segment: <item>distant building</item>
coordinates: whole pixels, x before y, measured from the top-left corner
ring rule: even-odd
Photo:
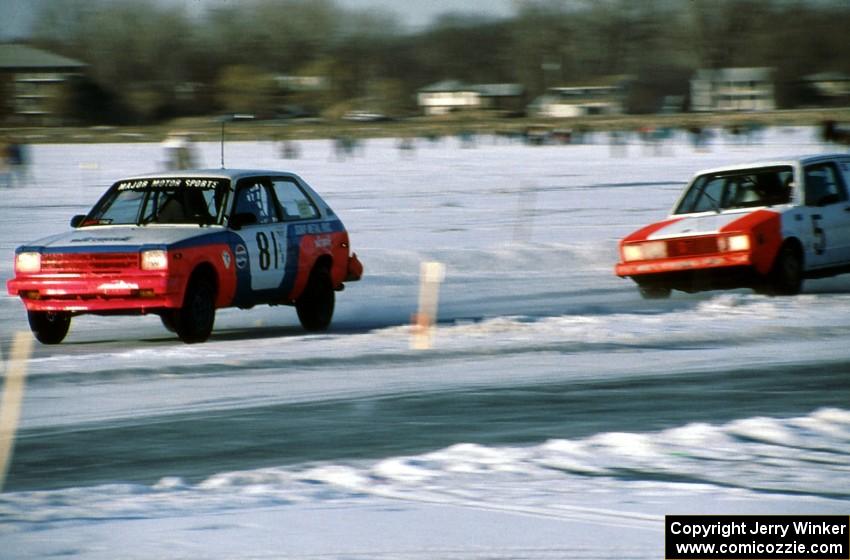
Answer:
[[[472,86],[456,80],[446,80],[421,88],[417,93],[418,105],[426,115],[440,115],[459,110],[475,108],[480,107],[480,98],[478,93]]]
[[[691,99],[690,106],[692,111],[770,111],[776,108],[772,68],[724,68],[722,69],[699,69],[691,80],[690,87]]]
[[[324,76],[306,76],[284,75],[275,76],[275,82],[280,90],[291,92],[314,92],[327,90],[330,86],[328,78]]]
[[[810,98],[816,103],[826,105],[844,105],[850,102],[850,75],[839,72],[823,72],[805,76],[801,79],[804,85]]]
[[[523,110],[525,89],[521,84],[507,83],[500,83],[498,84],[481,84],[474,86],[478,92],[481,108],[487,110],[494,110],[514,112]]]
[[[685,109],[685,96],[679,95],[665,95],[662,99],[660,111],[661,114],[675,114],[682,113]]]
[[[521,109],[525,89],[521,85],[508,83],[502,84],[468,84],[455,80],[446,80],[421,88],[417,93],[418,105],[426,115],[441,115],[456,111],[475,109],[511,111],[516,111]]]
[[[546,118],[569,118],[594,115],[601,115],[620,114],[624,112],[624,101],[627,91],[629,79],[625,77],[616,77],[589,84],[554,87],[547,89],[546,93],[533,101],[529,107],[529,112],[536,116]]]
[[[276,110],[277,116],[290,118],[303,117],[315,117],[319,112],[322,105],[322,99],[331,87],[330,79],[326,76],[316,75],[303,76],[289,75],[279,75],[274,78],[276,86],[275,97]]]
[[[56,114],[57,101],[63,93],[63,85],[73,77],[81,75],[86,65],[85,63],[24,45],[7,44],[0,46],[0,114],[10,119],[31,124],[51,124],[62,116]]]

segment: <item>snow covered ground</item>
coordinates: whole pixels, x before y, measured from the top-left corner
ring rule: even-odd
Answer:
[[[637,142],[612,150],[601,135],[582,145],[533,147],[482,137],[472,149],[451,138],[402,153],[393,140],[368,140],[360,153],[340,161],[327,141],[301,142],[301,158],[281,161],[274,143],[229,143],[228,166],[292,169],[320,191],[343,219],[366,269],[364,278],[338,295],[334,328],[323,335],[305,335],[290,307],[220,311],[212,339],[204,345],[183,346],[153,318],[77,317],[64,345],[37,346],[29,367],[20,433],[4,494],[0,494],[0,558],[451,558],[662,558],[665,513],[847,513],[850,506],[850,349],[850,276],[807,282],[803,296],[771,299],[744,291],[674,296],[668,301],[642,301],[633,285],[612,275],[619,237],[666,214],[687,179],[700,168],[823,150],[811,128],[775,128],[748,144],[717,135],[706,149],[694,150],[683,136],[668,143],[660,155]],[[0,205],[0,278],[10,277],[14,246],[66,229],[71,215],[88,210],[113,179],[160,168],[163,152],[157,144],[35,145],[29,185],[3,189]],[[415,311],[420,261],[446,263],[434,350],[412,350],[408,322]],[[0,348],[6,357],[13,333],[28,329],[20,301],[0,297]],[[205,165],[218,165],[218,143],[199,143]]]

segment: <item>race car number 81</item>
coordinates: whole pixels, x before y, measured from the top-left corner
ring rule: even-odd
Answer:
[[[259,254],[259,267],[264,271],[270,268],[278,269],[280,265],[279,254],[279,247],[277,238],[274,232],[270,232],[271,240],[271,250],[270,252],[269,238],[265,232],[258,232],[256,238]],[[272,265],[272,258],[273,260],[273,268]]]

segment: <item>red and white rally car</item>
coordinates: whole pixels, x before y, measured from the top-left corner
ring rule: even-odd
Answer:
[[[762,292],[776,294],[796,294],[801,290],[803,279],[828,276],[850,270],[850,154],[801,157],[708,170],[699,173],[692,179],[667,219],[642,228],[622,239],[619,246],[620,260],[615,269],[617,276],[633,278],[644,298],[667,298],[673,289],[690,292],[722,288],[750,287]]]
[[[27,310],[30,326],[38,341],[56,345],[66,337],[72,317],[81,314],[159,314],[165,326],[186,342],[202,342],[210,336],[217,308],[231,307],[250,308],[257,304],[294,305],[301,323],[308,330],[324,330],[331,324],[336,292],[343,289],[343,282],[359,280],[363,269],[355,254],[349,252],[349,237],[340,219],[307,183],[296,175],[266,170],[187,170],[127,178],[116,182],[86,215],[75,216],[70,223],[74,230],[16,248],[14,278],[8,281],[8,294],[20,296]]]

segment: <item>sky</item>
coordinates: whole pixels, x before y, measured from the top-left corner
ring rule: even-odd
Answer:
[[[433,19],[442,14],[451,12],[472,13],[495,17],[507,17],[514,13],[515,0],[483,0],[476,2],[465,0],[335,0],[340,6],[357,9],[376,9],[395,13],[404,24],[413,30],[427,26]],[[0,0],[0,21],[4,22],[0,28],[0,41],[26,37],[33,23],[34,15],[41,3],[50,0]],[[224,5],[238,5],[241,0],[158,0],[158,1],[185,5],[190,11],[199,11],[211,6]]]
[[[515,0],[484,0],[473,2],[466,0],[337,0],[341,5],[356,8],[375,8],[395,12],[403,22],[413,28],[422,27],[429,23],[436,17],[444,13],[453,12],[474,13],[497,17],[507,17],[514,13]]]

